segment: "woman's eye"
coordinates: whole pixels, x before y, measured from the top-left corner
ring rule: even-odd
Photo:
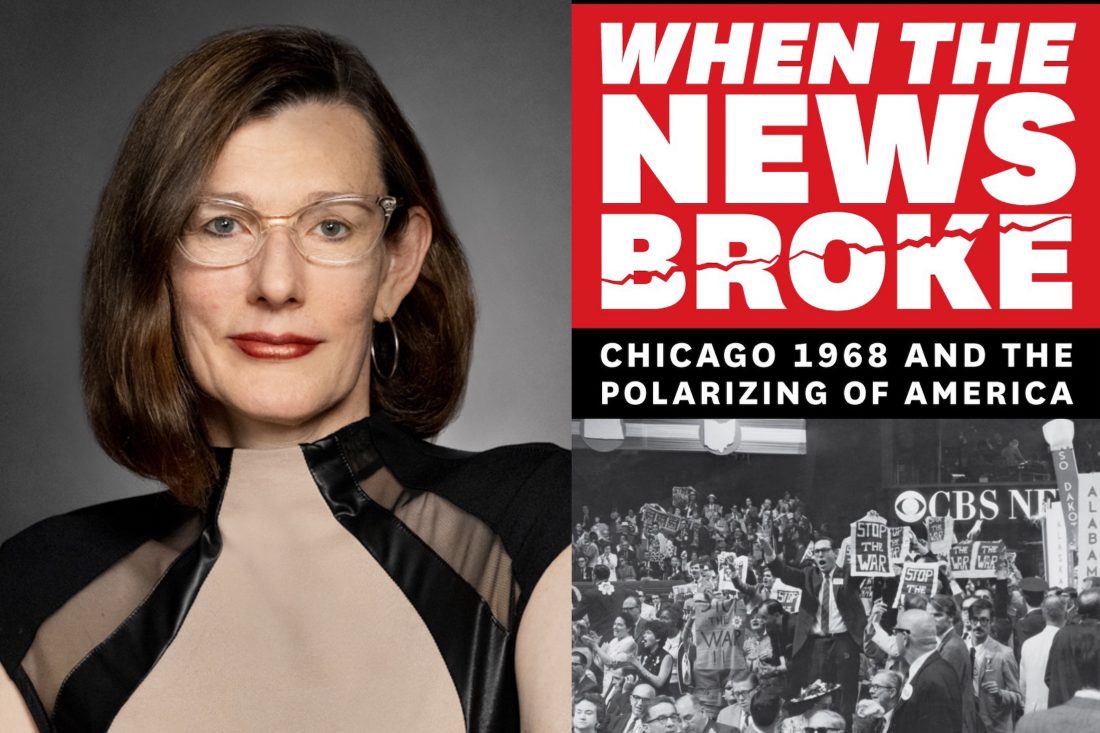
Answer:
[[[326,220],[317,225],[316,229],[323,237],[332,239],[343,238],[350,232],[350,228],[345,223],[335,220]]]
[[[225,216],[212,218],[203,228],[208,232],[221,237],[230,236],[239,233],[240,227],[239,223],[235,219]]]

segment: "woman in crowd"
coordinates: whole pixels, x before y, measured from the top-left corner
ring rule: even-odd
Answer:
[[[598,645],[596,637],[592,634],[583,637],[583,641],[591,648],[604,669],[603,680],[603,695],[607,694],[614,683],[621,679],[623,674],[623,667],[634,657],[637,650],[637,645],[630,632],[630,621],[626,616],[620,615],[615,618],[612,627],[612,638],[606,642],[602,646]]]
[[[801,690],[801,694],[788,702],[787,710],[789,715],[782,723],[779,729],[779,733],[803,733],[813,715],[817,712],[830,709],[832,702],[832,693],[840,688],[840,684],[827,684],[817,680],[808,687]]]
[[[674,659],[664,647],[669,633],[669,627],[661,621],[649,622],[642,634],[640,655],[632,659],[631,663],[638,673],[640,680],[653,686],[659,696],[670,694],[670,683]]]

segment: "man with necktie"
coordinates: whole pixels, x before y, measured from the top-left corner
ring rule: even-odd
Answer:
[[[860,577],[850,577],[843,557],[839,559],[831,539],[823,537],[813,543],[813,564],[804,568],[792,568],[776,557],[774,550],[766,540],[760,542],[765,561],[772,574],[788,585],[802,589],[802,603],[796,618],[792,651],[793,655],[789,671],[791,687],[803,687],[816,679],[840,684],[840,690],[833,698],[837,710],[850,721],[856,702],[861,643],[866,625],[866,612],[860,597]]]

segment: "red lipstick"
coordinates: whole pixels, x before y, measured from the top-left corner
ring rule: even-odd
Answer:
[[[304,356],[312,351],[321,341],[292,333],[284,334],[274,334],[262,332],[251,332],[231,336],[230,338],[241,351],[251,358],[270,360],[290,360]]]

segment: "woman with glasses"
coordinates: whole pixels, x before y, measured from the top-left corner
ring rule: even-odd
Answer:
[[[564,729],[566,675],[560,670],[568,595],[568,454],[551,446],[527,444],[471,455],[425,443],[449,421],[460,403],[470,354],[474,313],[468,270],[419,143],[385,87],[358,50],[324,32],[278,26],[228,33],[209,40],[166,72],[138,111],[100,201],[84,282],[82,375],[90,422],[108,456],[139,474],[164,482],[169,491],[106,504],[42,522],[3,545],[0,559],[0,700],[26,706],[20,729],[54,731],[337,730],[473,730]]]

